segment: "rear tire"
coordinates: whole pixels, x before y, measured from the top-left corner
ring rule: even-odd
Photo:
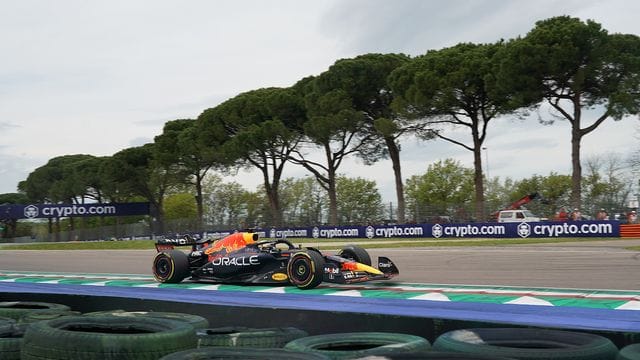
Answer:
[[[156,280],[162,283],[179,283],[190,274],[188,257],[184,252],[177,250],[171,250],[160,252],[155,256],[153,263],[153,273]]]
[[[348,259],[370,266],[372,264],[370,256],[367,251],[363,248],[356,245],[348,245],[343,247],[338,254],[338,256]]]
[[[291,257],[287,266],[287,274],[291,283],[301,289],[311,289],[316,287],[323,281],[324,259],[320,253],[311,250],[294,253]]]

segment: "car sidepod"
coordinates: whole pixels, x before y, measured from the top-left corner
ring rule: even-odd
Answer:
[[[286,266],[288,258],[266,253],[246,251],[241,251],[211,258],[207,263],[199,268],[194,270],[192,274],[195,279],[200,280],[206,280],[225,283],[243,283],[266,284],[288,284],[288,279],[286,272]]]

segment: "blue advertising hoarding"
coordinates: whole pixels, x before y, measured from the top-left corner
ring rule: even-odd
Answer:
[[[503,223],[440,224],[386,225],[358,226],[345,226],[333,227],[327,226],[284,228],[272,228],[265,232],[265,236],[273,238],[291,237],[328,239],[333,238],[426,238],[430,239],[449,238],[546,238],[569,237],[620,237],[620,224],[616,221],[585,221],[563,222],[546,221],[547,222],[539,222]]]
[[[28,205],[16,204],[4,205],[0,206],[0,219],[25,219],[48,218],[75,217],[106,216],[120,216],[143,215],[148,215],[150,211],[150,206],[148,202],[137,202],[135,203],[105,203],[83,204],[32,204]]]

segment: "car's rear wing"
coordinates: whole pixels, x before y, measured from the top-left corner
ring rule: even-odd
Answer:
[[[195,240],[192,236],[186,235],[180,238],[168,239],[166,238],[162,239],[158,239],[155,244],[155,247],[158,252],[162,251],[171,250],[178,246],[190,246],[194,247],[198,245],[202,245],[209,242],[214,241],[214,239],[209,239]]]

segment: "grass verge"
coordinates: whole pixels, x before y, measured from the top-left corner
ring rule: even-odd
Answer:
[[[475,246],[497,246],[531,244],[541,244],[594,241],[607,241],[624,240],[619,238],[556,238],[552,239],[544,238],[510,239],[405,239],[398,238],[380,239],[373,240],[369,239],[320,239],[305,238],[301,239],[290,239],[295,244],[303,244],[303,246],[312,246],[324,250],[335,249],[346,243],[355,243],[369,249],[376,248],[421,247],[429,247],[458,246],[462,247]],[[0,244],[0,250],[145,250],[154,248],[154,240],[128,240],[126,241],[101,241],[45,243],[13,244]],[[640,251],[640,247],[628,247],[629,250]]]

